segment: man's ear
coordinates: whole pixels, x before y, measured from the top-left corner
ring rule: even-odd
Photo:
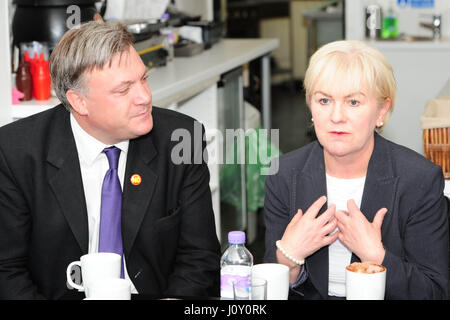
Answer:
[[[83,116],[88,115],[88,109],[86,105],[85,97],[80,93],[74,90],[70,89],[66,92],[66,97],[69,102],[71,106],[73,111]]]

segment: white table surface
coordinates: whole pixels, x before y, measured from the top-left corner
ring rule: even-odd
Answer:
[[[450,50],[450,37],[443,37],[439,40],[433,40],[411,41],[404,41],[382,40],[364,40],[368,44],[373,46],[379,49],[392,50],[399,50],[407,52],[412,50],[419,51],[423,51],[434,50],[432,51],[441,50]]]

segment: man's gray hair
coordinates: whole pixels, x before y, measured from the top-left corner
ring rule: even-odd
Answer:
[[[66,92],[71,89],[83,93],[87,93],[87,85],[84,80],[84,75],[89,72],[95,69],[102,69],[107,62],[110,66],[112,59],[117,53],[121,54],[128,51],[129,47],[133,42],[133,36],[122,24],[115,22],[108,22],[100,23],[95,21],[91,21],[66,32],[51,53],[49,66],[52,79],[52,85],[58,98],[70,112],[71,107],[66,97]]]

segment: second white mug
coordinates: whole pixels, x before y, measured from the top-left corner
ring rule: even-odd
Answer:
[[[257,264],[252,267],[252,277],[262,278],[267,281],[267,300],[287,300],[289,293],[289,268],[285,265],[273,263],[263,263],[261,264]]]
[[[374,273],[364,273],[351,271],[348,266],[345,271],[346,279],[346,300],[383,300],[385,297],[386,273],[387,271],[385,267],[380,265],[383,269],[383,271]]]

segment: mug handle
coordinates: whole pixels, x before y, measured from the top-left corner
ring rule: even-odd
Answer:
[[[75,266],[79,266],[81,269],[81,261],[73,261],[68,265],[66,273],[67,279],[68,284],[74,288],[80,290],[84,290],[84,287],[73,282],[71,275],[72,267]]]

